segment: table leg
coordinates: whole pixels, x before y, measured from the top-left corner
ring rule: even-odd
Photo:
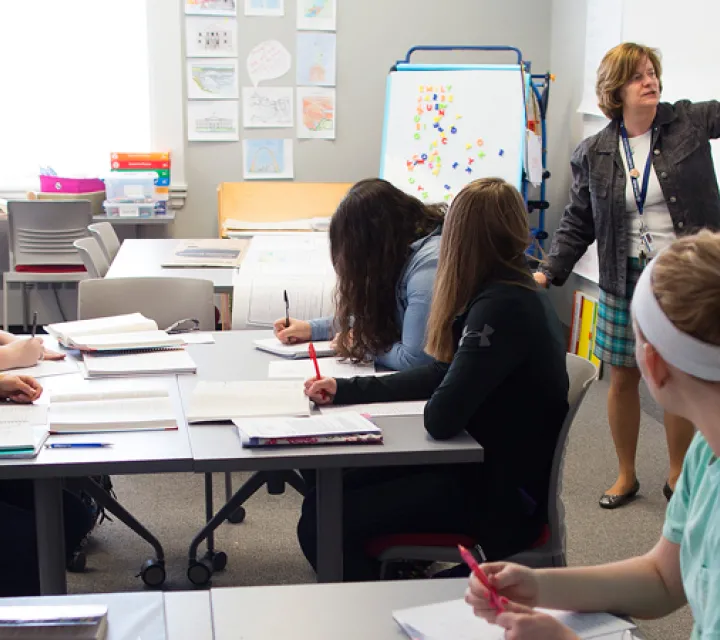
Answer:
[[[62,595],[67,593],[65,541],[64,536],[62,482],[61,478],[34,479],[34,493],[37,543],[41,591],[42,595]]]
[[[343,484],[342,469],[318,469],[316,477],[317,511],[317,576],[319,582],[343,582]]]

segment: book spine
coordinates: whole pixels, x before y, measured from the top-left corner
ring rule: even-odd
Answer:
[[[123,152],[113,152],[111,155],[111,161],[128,162],[136,161],[147,162],[163,162],[161,161],[169,162],[170,158],[170,152],[131,153]]]
[[[568,347],[568,353],[577,354],[580,325],[580,319],[582,304],[582,293],[576,290],[574,294],[573,311],[570,340]]]
[[[159,169],[170,169],[170,160],[156,161],[126,161],[114,160],[110,163],[113,170],[122,169],[150,170]]]
[[[162,178],[170,179],[170,169],[153,169],[154,172],[157,173],[159,179]],[[146,170],[139,168],[127,169],[121,168],[119,169],[113,169],[114,172],[125,173],[142,172]]]
[[[363,435],[325,436],[305,436],[282,438],[260,438],[254,437],[243,440],[243,446],[250,447],[300,445],[354,444],[382,444],[383,440],[382,434],[361,434]]]

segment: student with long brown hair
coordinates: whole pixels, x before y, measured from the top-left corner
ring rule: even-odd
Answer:
[[[548,485],[554,449],[567,409],[568,384],[561,327],[544,293],[538,290],[526,263],[525,251],[531,239],[524,204],[517,190],[500,179],[481,179],[470,184],[456,196],[446,216],[428,328],[427,352],[436,360],[428,365],[386,376],[345,379],[324,378],[306,381],[306,394],[318,404],[343,404],[428,399],[424,415],[424,428],[435,439],[447,439],[466,431],[485,448],[484,464],[438,465],[348,471],[344,483],[344,579],[349,580],[377,579],[379,566],[363,552],[367,540],[379,535],[414,532],[467,534],[478,540],[488,558],[501,558],[527,547],[537,538],[546,521]],[[309,486],[297,532],[301,546],[308,560],[315,566],[316,520],[314,488]]]
[[[394,370],[401,370],[429,362],[430,358],[424,352],[426,328],[438,258],[444,209],[436,205],[428,206],[382,179],[365,179],[354,185],[340,204],[330,223],[329,236],[332,261],[337,275],[336,310],[334,317],[305,321],[292,318],[287,328],[285,318],[278,319],[274,325],[277,338],[285,343],[335,339],[337,355],[357,361],[374,358],[377,363]]]

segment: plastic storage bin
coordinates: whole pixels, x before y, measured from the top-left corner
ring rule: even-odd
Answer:
[[[165,202],[116,202],[106,201],[103,205],[107,216],[112,217],[149,217],[155,215],[164,215],[166,212]]]
[[[154,199],[154,182],[158,175],[154,172],[137,172],[117,173],[113,173],[104,178],[107,201],[111,202],[115,201],[136,202],[152,202]]]
[[[44,175],[40,175],[41,192],[48,193],[85,193],[102,191],[105,189],[105,185],[101,179],[95,178],[64,178],[56,176]]]

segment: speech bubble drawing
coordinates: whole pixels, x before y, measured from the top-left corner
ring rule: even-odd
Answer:
[[[268,80],[281,77],[289,71],[291,66],[291,55],[287,49],[278,41],[274,40],[267,40],[256,45],[251,51],[247,59],[247,70],[253,86],[257,87],[262,80]]]

